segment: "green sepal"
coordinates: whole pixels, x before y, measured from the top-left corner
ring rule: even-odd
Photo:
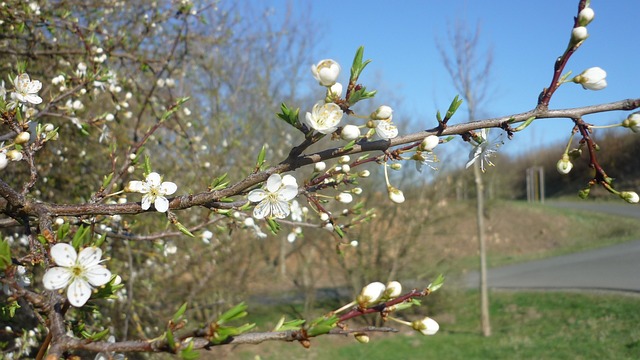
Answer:
[[[266,218],[267,225],[268,225],[272,233],[275,235],[279,232],[280,228],[280,226],[278,222],[274,219],[270,217],[271,218]]]
[[[166,334],[167,343],[171,350],[173,351],[177,350],[176,349],[175,339],[172,331],[170,330],[172,329],[167,329]]]

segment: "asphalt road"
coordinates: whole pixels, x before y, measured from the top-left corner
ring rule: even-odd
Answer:
[[[604,290],[640,292],[640,240],[608,247],[519,264],[490,269],[488,273],[488,284],[490,288],[522,289],[561,289]],[[623,204],[595,204],[587,202],[574,203],[554,202],[547,205],[562,207],[567,207],[604,212],[624,216],[640,218],[640,206]],[[469,287],[478,287],[478,273],[471,273],[466,278],[466,282]]]

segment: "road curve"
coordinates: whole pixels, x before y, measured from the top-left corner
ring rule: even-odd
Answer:
[[[602,248],[540,260],[494,268],[488,271],[488,284],[489,288],[532,289],[567,289],[604,290],[640,292],[640,240]],[[624,216],[640,218],[640,207],[626,204],[602,204],[586,202],[573,203],[561,202],[549,202],[548,205],[560,207],[597,211]],[[467,287],[477,287],[479,277],[477,271],[467,275],[465,280]]]

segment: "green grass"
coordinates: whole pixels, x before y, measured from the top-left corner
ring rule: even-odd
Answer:
[[[407,329],[401,329],[401,334],[372,335],[370,343],[361,345],[351,338],[329,336],[313,339],[311,349],[304,349],[296,343],[274,343],[262,344],[256,347],[241,347],[229,354],[232,359],[397,359],[636,359],[640,357],[640,297],[611,294],[595,294],[550,292],[496,292],[491,294],[491,318],[493,335],[487,338],[480,336],[479,331],[476,292],[465,292],[451,298],[453,312],[432,315],[441,323],[441,331],[434,336],[426,337]]]

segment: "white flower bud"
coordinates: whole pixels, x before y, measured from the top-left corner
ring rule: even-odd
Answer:
[[[402,164],[400,163],[394,163],[390,165],[390,168],[394,170],[400,170],[402,168]]]
[[[314,164],[314,171],[319,172],[321,172],[325,170],[326,168],[326,163],[321,161],[319,162]]]
[[[312,65],[311,67],[312,73],[315,79],[323,86],[330,87],[335,84],[339,75],[341,69],[339,64],[335,61],[331,59],[325,59],[320,61],[317,65]]]
[[[361,291],[360,295],[358,297],[358,302],[366,306],[366,305],[374,303],[378,301],[382,296],[386,288],[384,284],[380,282],[372,282],[364,287]]]
[[[359,342],[364,344],[369,343],[370,339],[366,334],[362,333],[359,333],[354,335],[355,339]]]
[[[378,107],[378,109],[370,114],[370,118],[373,120],[388,120],[388,121],[392,119],[392,112],[393,112],[392,108],[386,105],[381,105],[383,106]]]
[[[635,133],[636,133],[640,132],[640,112],[637,112],[630,115],[622,122],[622,126],[630,129]]]
[[[588,38],[588,32],[586,27],[582,26],[577,26],[579,27],[576,27],[572,30],[571,41],[574,44],[580,43]]]
[[[7,158],[12,161],[18,161],[22,160],[23,156],[22,152],[14,149],[7,152],[6,155]]]
[[[105,120],[108,121],[113,121],[114,119],[114,115],[110,113],[109,113],[105,116]]]
[[[17,144],[22,144],[27,143],[30,139],[30,133],[28,132],[23,132],[19,134],[18,134],[14,140],[14,143]]]
[[[607,86],[606,77],[606,71],[605,71],[599,67],[593,67],[588,69],[587,69],[577,76],[572,79],[573,82],[581,84],[584,89],[593,90],[599,90],[603,89]]]
[[[351,191],[353,194],[358,195],[362,194],[363,191],[362,188],[358,187],[354,188]]]
[[[46,132],[50,132],[54,130],[54,125],[50,123],[48,123],[43,126],[43,131]]]
[[[578,21],[581,26],[585,26],[587,25],[594,19],[595,13],[593,9],[589,7],[585,7],[584,9],[580,11],[578,17]]]
[[[568,174],[571,170],[573,166],[574,165],[570,162],[568,154],[563,154],[562,158],[557,162],[557,169],[559,173],[564,174]]]
[[[320,214],[320,220],[323,221],[328,221],[329,219],[329,214],[328,214],[324,212],[323,212],[321,213]]]
[[[344,155],[340,157],[338,161],[341,164],[346,164],[350,162],[351,160],[349,156],[348,155]]]
[[[0,170],[1,170],[7,167],[9,161],[5,153],[0,152]]]
[[[350,246],[355,247],[357,247],[359,244],[360,243],[356,240],[352,240],[350,243]]]
[[[388,195],[391,201],[395,203],[399,204],[403,203],[406,200],[402,191],[392,186],[388,186]]]
[[[386,298],[392,299],[398,297],[402,292],[402,285],[397,281],[392,281],[388,283],[387,283],[385,292],[384,294]]]
[[[415,321],[411,324],[413,329],[420,332],[424,335],[434,335],[438,332],[439,328],[439,324],[434,320],[428,317],[423,318],[425,319]]]
[[[342,172],[345,173],[349,173],[350,171],[350,166],[346,164],[342,166]]]
[[[334,197],[336,200],[342,203],[343,203],[347,204],[352,202],[353,200],[353,198],[351,194],[346,192],[343,192]]]
[[[439,143],[439,137],[435,135],[428,135],[422,142],[419,147],[420,150],[427,151],[432,151]]]
[[[341,138],[344,140],[349,141],[354,140],[360,137],[361,133],[359,127],[358,127],[354,125],[348,125],[344,126],[341,132]]]
[[[639,196],[636,192],[628,191],[622,191],[619,196],[623,199],[629,203],[635,204],[639,202],[640,201],[640,197]]]
[[[337,82],[330,87],[329,87],[328,91],[330,95],[334,98],[338,98],[342,95],[343,85]]]
[[[365,170],[361,171],[358,175],[360,176],[358,177],[366,178],[370,176],[370,172],[368,170]]]

